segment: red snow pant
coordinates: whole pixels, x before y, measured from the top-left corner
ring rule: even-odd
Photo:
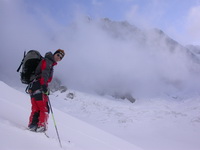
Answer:
[[[29,118],[29,126],[33,125],[33,126],[37,125],[38,127],[45,126],[43,127],[47,128],[49,112],[49,108],[48,101],[49,99],[47,95],[42,93],[41,94],[41,98],[42,98],[41,100],[37,100],[37,98],[33,97],[31,99],[32,108],[30,109],[32,110]]]

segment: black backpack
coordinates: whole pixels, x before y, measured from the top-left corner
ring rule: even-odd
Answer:
[[[18,73],[20,69],[22,66],[22,69],[20,73],[21,81],[24,84],[28,84],[33,81],[36,77],[35,75],[35,71],[38,65],[42,59],[43,58],[40,53],[36,50],[31,50],[27,52],[27,55],[25,50],[24,55],[24,56],[20,65],[17,70]]]

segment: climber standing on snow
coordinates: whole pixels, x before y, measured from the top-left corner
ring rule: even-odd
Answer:
[[[53,75],[53,68],[56,64],[57,66],[57,62],[61,61],[65,54],[64,50],[60,49],[57,49],[53,55],[51,52],[46,53],[44,58],[41,61],[37,67],[35,72],[36,78],[30,85],[29,83],[29,88],[28,90],[31,97],[31,102],[32,106],[31,111],[32,109],[29,119],[29,123],[28,127],[30,131],[43,132],[45,132],[47,129],[48,117],[49,113],[49,109],[48,100],[49,102],[48,93],[49,95],[48,87],[48,83],[51,82]]]

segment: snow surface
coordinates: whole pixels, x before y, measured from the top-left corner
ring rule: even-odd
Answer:
[[[199,97],[186,100],[152,99],[137,99],[136,103],[131,103],[127,100],[121,100],[106,96],[103,97],[95,95],[91,95],[75,91],[69,91],[62,93],[58,92],[53,93],[50,97],[56,122],[60,136],[63,149],[70,150],[200,150],[200,116],[200,104]],[[29,96],[18,89],[15,89],[0,81],[0,137],[1,142],[0,147],[1,150],[24,150],[22,149],[43,150],[47,149],[50,150],[61,149],[57,137],[51,115],[49,117],[49,124],[47,133],[51,138],[47,138],[43,133],[34,133],[27,130],[26,129],[30,112],[30,103]],[[67,98],[68,92],[73,92],[75,95],[74,99]]]
[[[49,120],[49,125],[48,134],[51,138],[47,138],[47,137],[41,133],[34,133],[26,130],[26,126],[28,122],[28,119],[30,111],[30,107],[29,96],[18,91],[8,86],[2,82],[0,82],[1,95],[0,102],[1,100],[0,117],[0,142],[1,140],[0,149],[3,150],[17,150],[38,149],[44,150],[46,149],[51,150],[60,149],[57,139],[51,116]],[[72,150],[104,150],[118,150],[122,149],[133,150],[142,150],[142,149],[124,140],[103,131],[91,125],[73,117],[69,116],[68,114],[58,110],[59,109],[55,109],[54,114],[59,131],[60,136],[63,149]]]

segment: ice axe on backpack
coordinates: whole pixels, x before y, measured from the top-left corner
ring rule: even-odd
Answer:
[[[24,56],[22,60],[20,65],[19,66],[17,70],[18,73],[24,61],[24,59],[26,55],[26,51],[24,51]]]

